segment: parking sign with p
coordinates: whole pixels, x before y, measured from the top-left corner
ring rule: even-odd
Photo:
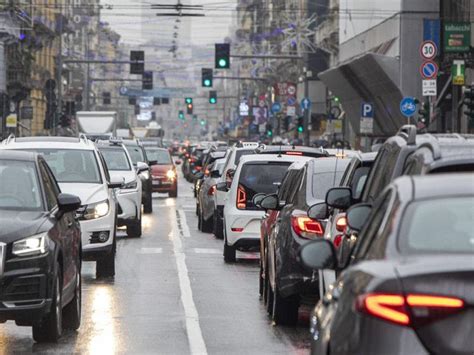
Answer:
[[[361,117],[368,118],[373,118],[374,112],[373,104],[371,103],[362,103],[361,108]]]

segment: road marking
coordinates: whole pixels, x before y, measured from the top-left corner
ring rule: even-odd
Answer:
[[[137,253],[140,254],[160,254],[164,251],[163,250],[162,248],[140,248]]]
[[[169,236],[173,244],[173,252],[175,256],[178,273],[179,283],[181,296],[181,300],[185,313],[187,338],[190,345],[191,354],[207,355],[207,349],[203,337],[199,322],[199,317],[193,298],[192,290],[187,267],[185,260],[185,255],[183,247],[183,243],[179,229],[185,225],[187,227],[185,219],[178,219],[179,213],[177,213],[175,226]]]
[[[222,250],[210,248],[194,248],[194,252],[198,254],[222,254]]]
[[[177,211],[177,221],[179,230],[183,236],[187,238],[191,237],[191,234],[188,226],[186,220],[186,218],[184,210],[180,209],[178,210]]]

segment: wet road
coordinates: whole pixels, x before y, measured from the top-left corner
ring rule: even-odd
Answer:
[[[82,325],[78,332],[67,332],[57,344],[34,344],[29,327],[18,327],[9,322],[0,326],[0,354],[32,352],[51,353],[82,353],[103,354],[122,353],[145,354],[306,354],[309,348],[307,318],[308,310],[303,310],[299,326],[295,328],[273,327],[258,296],[258,261],[253,254],[239,254],[242,258],[232,265],[224,264],[222,256],[222,241],[216,239],[210,234],[200,233],[197,229],[197,219],[195,215],[195,204],[190,184],[180,178],[179,196],[176,200],[160,194],[154,197],[154,213],[143,217],[143,236],[139,239],[127,239],[124,233],[119,235],[116,265],[116,275],[114,280],[95,280],[95,264],[83,263],[83,302]]]

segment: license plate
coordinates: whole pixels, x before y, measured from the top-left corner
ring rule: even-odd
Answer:
[[[158,180],[154,180],[153,183],[153,185],[159,185],[162,183]]]

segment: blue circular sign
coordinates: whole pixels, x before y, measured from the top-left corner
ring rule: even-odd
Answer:
[[[287,100],[287,104],[290,106],[294,106],[296,102],[296,99],[293,97],[289,97]]]
[[[428,62],[424,62],[421,67],[421,73],[423,77],[427,79],[431,79],[436,77],[438,73],[438,67],[436,63],[432,61],[426,61]]]
[[[413,116],[416,111],[416,107],[417,107],[415,100],[413,97],[405,97],[401,100],[400,105],[400,110],[403,115],[407,117],[409,117]]]
[[[281,111],[281,104],[278,102],[276,102],[272,105],[271,109],[273,113],[277,113]]]
[[[311,101],[307,98],[303,98],[301,101],[301,108],[306,110],[307,108],[308,110],[311,105]]]

